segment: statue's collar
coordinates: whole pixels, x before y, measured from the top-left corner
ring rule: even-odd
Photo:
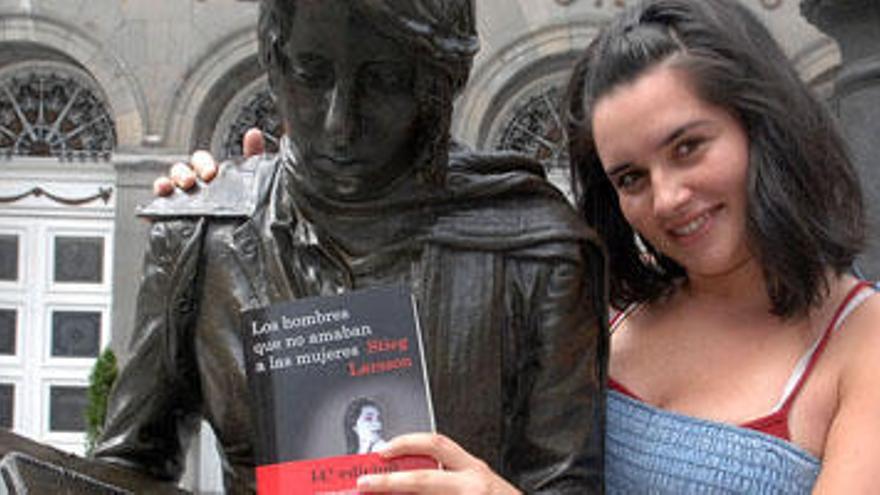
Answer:
[[[278,177],[270,206],[273,223],[286,225],[292,228],[295,242],[325,247],[333,246],[351,260],[391,251],[398,251],[414,244],[433,222],[432,207],[447,202],[442,199],[443,188],[418,184],[415,173],[389,188],[388,194],[374,199],[355,202],[338,201],[321,194],[302,171],[303,164],[298,162],[288,139],[283,136],[279,152]]]
[[[543,179],[538,164],[521,156],[506,154],[476,154],[470,152],[452,155],[445,183],[441,185],[420,183],[414,174],[407,183],[392,188],[386,196],[362,202],[340,202],[323,196],[305,179],[285,137],[282,142],[272,203],[274,223],[292,231],[296,242],[335,250],[352,265],[365,258],[400,255],[401,250],[414,249],[426,241],[486,250],[493,250],[546,239],[568,237],[583,226],[559,192]]]

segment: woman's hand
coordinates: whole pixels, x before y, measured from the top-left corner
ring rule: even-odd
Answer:
[[[200,150],[193,153],[188,163],[178,162],[171,167],[169,175],[157,178],[153,184],[153,191],[155,196],[167,196],[173,193],[175,189],[190,190],[196,183],[197,177],[205,182],[211,182],[218,172],[218,167],[212,155],[208,151]],[[250,128],[243,137],[243,147],[244,157],[248,158],[264,152],[265,145],[262,132],[256,128]]]
[[[379,475],[367,475],[359,477],[357,487],[360,492],[402,492],[418,494],[443,494],[492,495],[520,494],[521,492],[491,470],[486,463],[470,454],[456,443],[443,435],[422,433],[398,436],[379,452],[385,459],[407,455],[430,456],[443,466],[442,470],[423,470],[403,471]]]

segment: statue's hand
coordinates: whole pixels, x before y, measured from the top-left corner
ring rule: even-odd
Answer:
[[[214,158],[208,151],[198,150],[192,154],[188,163],[178,162],[171,166],[169,176],[163,176],[156,179],[153,184],[153,191],[155,196],[167,196],[173,193],[176,188],[190,190],[196,183],[197,178],[209,183],[216,175],[218,171],[218,166]],[[257,128],[250,128],[243,137],[243,147],[244,157],[248,158],[263,153],[265,148],[263,133]]]

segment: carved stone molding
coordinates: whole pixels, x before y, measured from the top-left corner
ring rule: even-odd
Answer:
[[[90,196],[75,198],[64,197],[53,193],[39,186],[36,186],[25,192],[10,196],[0,196],[0,203],[11,203],[19,201],[29,196],[40,197],[44,196],[49,199],[58,203],[69,206],[76,206],[86,204],[99,199],[103,200],[104,204],[108,204],[112,196],[113,189],[101,187],[98,192]]]

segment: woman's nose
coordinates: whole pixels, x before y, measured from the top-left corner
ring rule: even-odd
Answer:
[[[691,196],[691,190],[681,174],[662,172],[660,173],[652,174],[653,210],[655,215],[662,218],[674,216],[682,210],[689,200]]]

